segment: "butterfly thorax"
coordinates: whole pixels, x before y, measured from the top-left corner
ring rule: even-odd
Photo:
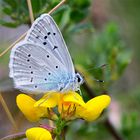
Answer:
[[[63,83],[59,84],[59,89],[61,92],[65,92],[70,90],[77,91],[79,90],[80,86],[84,81],[83,77],[78,73],[76,73],[74,77],[69,79],[68,80],[66,83]]]

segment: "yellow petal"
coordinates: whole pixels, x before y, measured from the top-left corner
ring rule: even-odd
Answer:
[[[29,96],[24,94],[19,94],[16,99],[17,105],[22,112],[26,117],[28,120],[34,122],[34,121],[38,121],[42,115],[43,116],[46,112],[46,109],[44,108],[35,108],[34,105],[36,101]]]
[[[86,103],[84,108],[79,106],[78,106],[76,111],[78,112],[76,112],[77,116],[78,116],[88,121],[93,121],[98,118],[103,110],[104,109],[110,104],[111,98],[109,96],[105,95],[101,95],[101,96],[96,97],[90,100]]]
[[[53,140],[50,132],[47,130],[43,128],[39,127],[33,127],[35,128],[31,128],[26,131],[26,136],[28,140]]]
[[[45,95],[39,100],[35,103],[35,107],[41,106],[42,107],[48,108],[52,108],[56,106],[58,103],[60,96],[61,93],[58,93],[54,92],[52,93],[48,93]]]
[[[78,93],[71,91],[70,91],[64,94],[62,94],[61,99],[59,101],[58,107],[58,111],[63,117],[67,117],[68,119],[68,115],[70,117],[75,117],[70,115],[73,114],[73,115],[75,114],[75,110],[76,106],[84,106],[85,104],[82,98]]]
[[[64,94],[63,99],[64,102],[69,102],[77,104],[83,106],[85,105],[85,103],[82,98],[78,93],[71,91],[67,92],[69,93]]]

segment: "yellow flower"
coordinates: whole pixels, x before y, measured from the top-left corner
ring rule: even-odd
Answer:
[[[61,94],[63,93],[54,92],[56,93],[50,93],[43,96],[40,100],[36,101],[30,97],[24,94],[22,94],[18,95],[17,100],[17,104],[20,109],[27,118],[31,121],[36,121],[40,119],[42,117],[46,117],[50,119],[56,120],[58,114],[55,114],[53,110],[53,108],[57,107],[58,109],[59,114],[60,114],[62,119],[66,120],[66,121],[78,118],[82,118],[88,121],[93,121],[98,118],[103,110],[104,109],[109,105],[110,101],[111,100],[109,96],[105,95],[102,95],[94,98],[85,103],[82,98],[78,93],[71,91],[70,91],[66,93]]]
[[[58,106],[58,111],[61,115],[62,118],[68,120],[74,118],[75,110],[77,105],[81,105],[81,106],[85,105],[85,104],[82,98],[78,93],[71,91],[67,92],[69,93],[53,93],[44,95],[40,100],[35,103],[35,107],[39,106],[41,107],[48,108],[52,108]]]
[[[79,106],[84,106],[85,104],[82,98],[78,93],[71,91],[67,92],[69,93],[61,94],[61,97],[58,104],[58,110],[61,115],[62,118],[66,120],[71,120],[76,118],[75,114],[76,110],[76,107]]]
[[[90,100],[86,103],[84,107],[82,106],[78,106],[76,112],[77,116],[79,116],[79,117],[84,119],[88,121],[93,121],[99,117],[103,110],[103,109],[107,108],[110,103],[111,99],[108,95],[100,95],[102,96],[98,96]]]
[[[43,128],[39,127],[33,127],[35,128],[31,128],[26,131],[26,136],[28,140],[53,140],[50,132],[47,130]]]
[[[17,105],[22,112],[26,117],[28,120],[34,122],[39,120],[41,116],[42,118],[43,116],[47,115],[47,113],[46,108],[38,107],[39,108],[35,107],[34,106],[34,105],[36,101],[29,96],[24,94],[19,94],[16,99]]]

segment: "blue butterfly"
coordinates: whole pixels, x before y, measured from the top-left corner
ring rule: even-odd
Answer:
[[[80,85],[83,83],[83,79],[81,75],[79,73],[75,73],[75,70],[69,53],[68,50],[61,33],[58,27],[52,17],[48,14],[43,14],[38,18],[36,19],[24,40],[15,45],[11,51],[9,67],[10,68],[10,72],[9,76],[14,79],[15,87],[18,89],[22,90],[26,92],[40,93],[44,93],[52,91],[59,92],[65,92],[69,90],[75,91],[79,90]]]

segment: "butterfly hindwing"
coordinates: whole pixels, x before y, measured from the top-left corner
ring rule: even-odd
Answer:
[[[10,57],[10,61],[9,65],[10,69],[10,78],[11,76],[14,80],[14,81],[16,88],[26,91],[30,91],[39,93],[40,92],[55,91],[59,91],[60,89],[59,85],[60,85],[62,81],[67,81],[67,80],[69,77],[67,70],[63,64],[52,54],[51,50],[47,49],[42,47],[37,44],[31,43],[25,41],[17,44],[12,50]]]

